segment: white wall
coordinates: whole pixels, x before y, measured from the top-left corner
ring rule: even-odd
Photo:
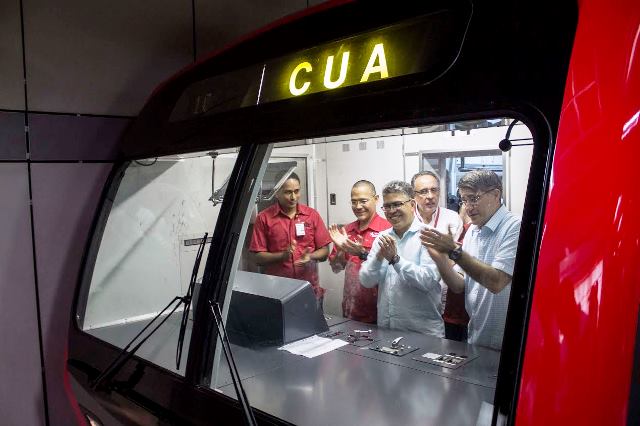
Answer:
[[[184,246],[184,240],[194,238],[201,238],[207,231],[211,237],[218,216],[220,205],[214,207],[209,198],[212,192],[211,185],[212,158],[206,155],[198,157],[176,160],[160,160],[152,166],[141,166],[134,163],[128,168],[119,189],[104,232],[93,274],[85,318],[85,328],[93,328],[154,314],[163,308],[173,297],[185,294],[194,262],[197,246]],[[236,156],[224,154],[216,158],[215,177],[216,189],[220,187],[231,173]],[[204,265],[202,261],[199,276],[203,273]]]

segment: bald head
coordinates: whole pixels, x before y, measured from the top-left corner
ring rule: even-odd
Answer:
[[[376,195],[376,190],[374,184],[367,180],[359,180],[352,186],[352,190],[356,189],[356,188],[370,192],[372,196]]]

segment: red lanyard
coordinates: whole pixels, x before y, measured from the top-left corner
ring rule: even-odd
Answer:
[[[438,224],[440,209],[441,208],[437,207],[436,212],[435,220],[434,221],[433,228],[437,228]]]

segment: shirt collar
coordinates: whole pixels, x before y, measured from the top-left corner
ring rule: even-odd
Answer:
[[[369,224],[366,228],[360,231],[359,226],[359,221],[357,220],[346,225],[345,226],[345,230],[348,232],[354,232],[352,231],[360,232],[364,232],[370,230],[375,232],[379,232],[389,228],[385,220],[380,217],[377,213],[375,213]]]
[[[417,204],[416,202],[416,206],[414,210],[415,217],[422,223],[425,223],[418,208]],[[437,206],[431,218],[431,221],[426,225],[431,225],[439,214],[440,206]]]
[[[485,227],[489,228],[494,233],[496,229],[500,223],[507,213],[508,211],[504,205],[501,205],[499,208],[487,222],[483,227],[484,228]]]
[[[368,228],[376,232],[380,232],[384,230],[389,228],[389,226],[388,222],[381,217],[376,213],[374,213],[374,216],[370,223]]]
[[[296,215],[308,216],[311,209],[311,208],[305,205],[298,203],[296,207],[297,211],[296,210]],[[274,211],[272,216],[275,217],[281,214],[288,217],[284,212],[278,201],[277,203],[277,200],[274,206]]]
[[[415,233],[419,231],[420,231],[423,226],[423,224],[414,214],[414,219],[409,229],[404,233],[402,238],[404,238],[407,234],[411,233]],[[391,227],[391,232],[399,238],[402,239],[394,232],[396,231],[392,228]]]

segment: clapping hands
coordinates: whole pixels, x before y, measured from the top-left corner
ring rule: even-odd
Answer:
[[[448,262],[448,253],[457,247],[452,234],[451,227],[449,227],[447,233],[442,233],[432,228],[425,228],[421,230],[420,237],[422,244],[427,250],[432,259],[437,262]]]
[[[388,261],[392,261],[393,257],[397,255],[397,246],[396,242],[394,238],[388,235],[380,235],[379,243],[379,250],[377,254],[378,260],[386,259]]]
[[[312,260],[310,256],[311,250],[310,248],[306,248],[302,254],[302,256],[293,263],[297,266],[303,266],[310,262]]]
[[[331,238],[337,249],[344,252],[355,256],[359,256],[367,252],[363,245],[363,238],[359,234],[356,238],[356,241],[351,240],[343,227],[338,227],[335,223],[329,227],[329,233]]]

